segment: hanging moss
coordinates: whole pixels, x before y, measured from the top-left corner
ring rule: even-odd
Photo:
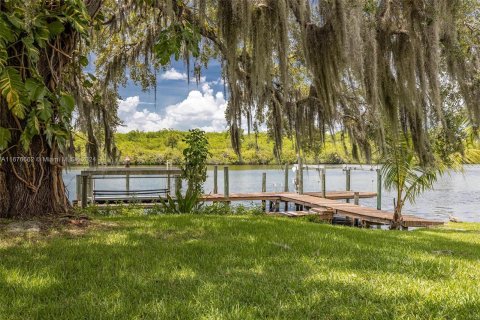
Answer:
[[[440,91],[441,80],[456,83],[462,93],[473,122],[478,124],[480,117],[479,99],[480,95],[478,47],[461,38],[467,32],[460,22],[465,19],[465,14],[480,9],[472,1],[467,7],[464,0],[380,0],[319,0],[314,6],[310,0],[196,0],[192,2],[167,0],[153,2],[126,1],[126,7],[156,22],[140,33],[132,33],[124,24],[125,39],[140,39],[141,47],[131,46],[127,60],[122,52],[114,55],[106,71],[106,80],[117,75],[140,56],[145,56],[145,64],[149,63],[149,49],[161,30],[166,28],[174,21],[187,21],[196,26],[206,42],[201,45],[212,45],[219,51],[223,64],[223,70],[227,83],[229,103],[226,114],[231,130],[232,144],[237,153],[241,152],[240,141],[242,119],[246,119],[248,129],[266,124],[276,145],[276,153],[280,154],[282,135],[295,134],[298,149],[313,147],[318,148],[323,139],[324,132],[344,128],[353,141],[355,150],[360,151],[369,159],[371,155],[371,145],[374,141],[382,150],[388,135],[391,140],[407,135],[412,137],[415,149],[424,163],[431,161],[429,128],[433,126],[445,126]],[[303,79],[293,79],[291,70],[300,66],[306,69]],[[304,81],[303,87],[311,86],[310,90],[297,88],[298,81]],[[119,11],[119,20],[128,20],[128,16]],[[182,55],[189,62],[189,53],[186,49]]]

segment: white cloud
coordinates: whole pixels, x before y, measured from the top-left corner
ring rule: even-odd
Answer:
[[[165,72],[159,77],[163,80],[172,80],[176,81],[180,80],[187,81],[189,76],[185,73],[181,73],[174,68],[173,67]],[[204,76],[200,77],[200,82],[202,83],[206,82],[206,78],[207,77]],[[189,80],[193,81],[196,79],[192,78]]]
[[[186,130],[194,128],[200,128],[205,131],[209,132],[216,131],[226,131],[226,125],[225,114],[227,102],[221,92],[215,93],[206,82],[202,87],[202,91],[195,90],[191,91],[185,100],[177,104],[166,107],[164,115],[144,109],[139,110],[140,100],[138,96],[128,98],[124,100],[119,100],[119,116],[125,125],[118,128],[118,132],[128,132],[133,130],[146,131],[157,131],[163,129],[170,129]]]
[[[225,83],[224,79],[222,78],[218,78],[217,80],[211,81],[208,83],[211,85],[222,85],[222,86],[224,85],[228,86]]]
[[[171,69],[166,71],[166,72],[161,75],[161,79],[168,80],[187,80],[188,78],[187,74],[178,72],[175,68],[171,68]]]

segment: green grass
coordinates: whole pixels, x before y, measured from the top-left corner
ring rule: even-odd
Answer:
[[[0,319],[267,319],[478,319],[480,314],[480,224],[456,224],[442,229],[395,232],[349,228],[278,218],[243,216],[184,216],[117,217],[96,218],[89,228],[55,228],[35,233],[13,233],[0,230]]]

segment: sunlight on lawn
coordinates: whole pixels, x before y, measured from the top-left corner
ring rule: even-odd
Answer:
[[[253,318],[277,318],[294,319],[317,318],[383,319],[388,318],[449,318],[474,319],[480,311],[480,228],[476,225],[450,225],[440,229],[397,232],[358,229],[317,224],[303,221],[263,217],[184,216],[121,217],[99,218],[94,222],[110,224],[109,228],[92,228],[80,236],[42,235],[17,241],[14,245],[0,246],[0,319],[50,318],[61,319],[100,318],[110,319],[153,318],[211,319],[216,318],[248,319]],[[1,232],[0,243],[13,241]]]

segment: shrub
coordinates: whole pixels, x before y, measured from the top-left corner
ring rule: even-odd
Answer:
[[[210,155],[208,148],[208,141],[205,136],[205,132],[198,129],[189,130],[189,133],[184,140],[187,144],[187,148],[185,148],[183,152],[184,158],[184,163],[182,166],[182,175],[188,182],[188,191],[193,195],[195,194],[200,195],[203,190],[203,184],[206,180],[207,176],[207,160]]]
[[[346,163],[344,159],[337,153],[335,152],[330,152],[332,153],[327,153],[324,158],[324,162],[330,164],[342,164]]]
[[[203,203],[198,200],[200,195],[198,190],[192,189],[189,188],[184,196],[179,189],[176,193],[176,197],[175,199],[169,195],[167,195],[167,199],[160,198],[160,205],[155,208],[157,212],[156,213],[172,214],[176,214],[197,213],[202,209]]]

